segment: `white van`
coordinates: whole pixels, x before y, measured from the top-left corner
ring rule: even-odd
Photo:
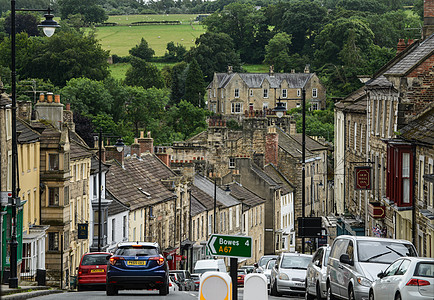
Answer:
[[[195,267],[194,268],[193,273],[197,273],[202,274],[208,271],[212,271],[227,272],[226,266],[224,260],[222,259],[215,259],[217,260],[211,259],[207,259],[209,260],[199,260],[195,263]]]

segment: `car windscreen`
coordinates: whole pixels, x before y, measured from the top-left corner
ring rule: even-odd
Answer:
[[[284,269],[307,269],[307,267],[311,260],[311,257],[301,256],[283,256],[282,260],[281,265],[280,267]]]
[[[429,277],[434,278],[434,263],[428,262],[419,262],[417,266],[414,273],[415,276],[425,277]]]
[[[277,260],[274,259],[270,260],[267,264],[266,269],[272,269],[275,265],[276,261]]]
[[[389,264],[401,257],[409,256],[412,257],[416,257],[417,254],[414,248],[411,244],[395,242],[385,241],[368,241],[358,240],[357,245],[359,262],[365,262],[382,263]]]
[[[125,246],[127,247],[122,247],[117,249],[115,253],[116,255],[127,256],[149,256],[158,255],[158,249],[154,247],[142,246]]]
[[[261,267],[265,267],[268,261],[272,259],[274,257],[261,257],[259,261],[258,260],[258,265]]]
[[[219,270],[215,268],[212,268],[208,269],[194,269],[194,273],[202,274],[209,271],[217,271]]]
[[[92,254],[88,255],[85,255],[82,260],[81,265],[105,265],[108,263],[107,258],[107,254]]]

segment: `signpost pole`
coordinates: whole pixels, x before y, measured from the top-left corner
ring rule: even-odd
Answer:
[[[236,258],[231,257],[230,260],[230,274],[232,281],[232,300],[237,300],[238,298],[237,290],[238,286],[237,281],[237,267],[238,259]]]

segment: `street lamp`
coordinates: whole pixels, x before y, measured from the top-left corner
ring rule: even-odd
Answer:
[[[49,37],[53,34],[56,27],[61,27],[52,18],[50,7],[46,10],[36,9],[15,9],[15,0],[11,0],[11,82],[12,104],[11,118],[12,126],[12,183],[11,228],[10,253],[10,269],[9,288],[18,288],[17,265],[18,256],[17,251],[18,247],[17,236],[17,229],[16,225],[17,221],[17,198],[18,194],[17,185],[18,164],[16,122],[16,19],[16,11],[47,11],[49,15],[45,15],[47,19],[40,26],[43,27],[44,33]]]
[[[98,246],[98,252],[101,252],[101,235],[102,225],[101,220],[102,222],[101,213],[101,205],[102,183],[102,170],[101,172],[102,166],[102,140],[103,134],[101,129],[100,127],[98,138],[99,161],[98,188],[99,189],[98,196],[98,243],[97,248]],[[115,145],[116,149],[118,152],[122,152],[125,146],[122,139],[118,137],[116,136],[104,136],[107,137],[117,137],[117,141]]]
[[[283,117],[283,116],[287,110],[284,104],[285,103],[280,102],[280,98],[279,100],[278,98],[279,102],[276,103],[276,107],[272,111],[276,113],[276,115],[279,119]]]

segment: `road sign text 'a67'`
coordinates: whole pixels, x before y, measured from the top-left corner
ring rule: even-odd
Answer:
[[[207,246],[211,255],[216,256],[234,257],[247,258],[252,258],[252,238],[247,236],[229,235],[223,235],[213,234],[207,242]]]

